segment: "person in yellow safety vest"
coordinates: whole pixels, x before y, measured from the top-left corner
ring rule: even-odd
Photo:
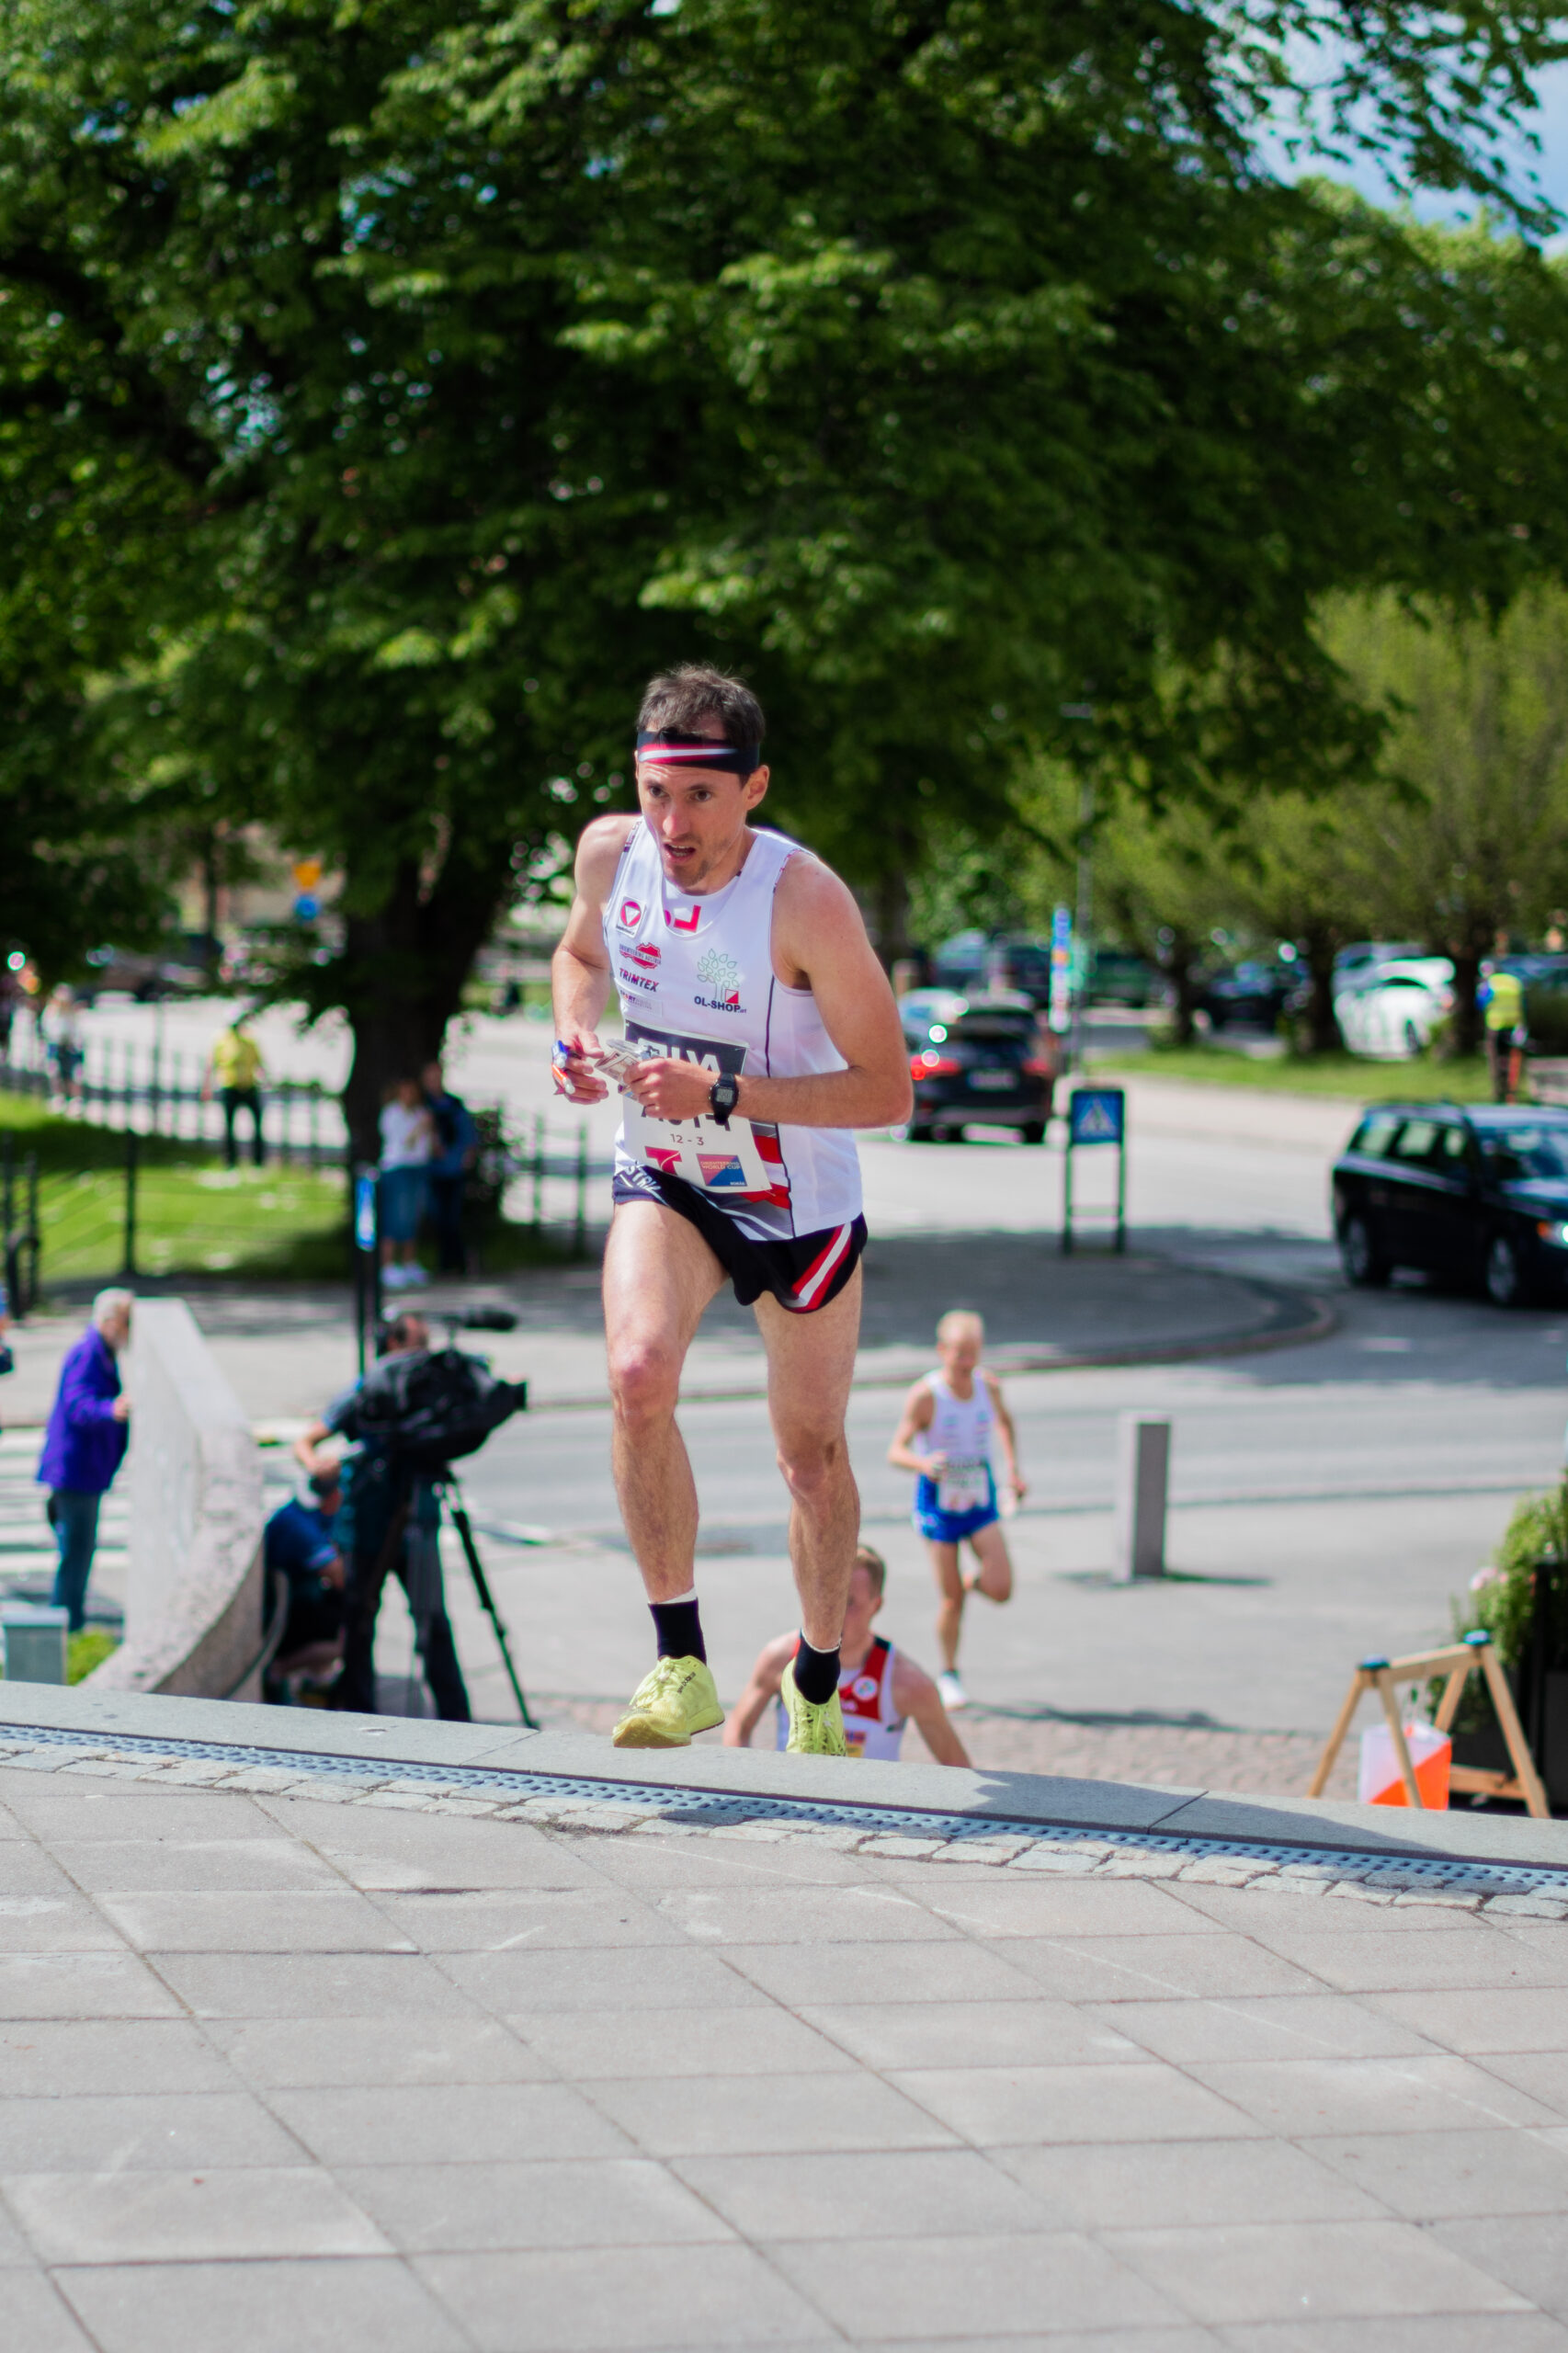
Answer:
[[[1494,1100],[1502,1104],[1511,1100],[1517,1082],[1517,1052],[1524,1043],[1523,993],[1518,975],[1498,964],[1485,969],[1481,1001],[1483,1006],[1488,1061],[1491,1068]]]
[[[252,1157],[257,1168],[264,1165],[265,1154],[259,1083],[266,1071],[260,1049],[248,1031],[248,1015],[242,1008],[217,1039],[211,1050],[210,1074],[204,1095],[210,1097],[215,1084],[223,1112],[226,1162],[231,1170],[237,1166],[236,1116],[243,1109],[248,1112],[252,1129]]]

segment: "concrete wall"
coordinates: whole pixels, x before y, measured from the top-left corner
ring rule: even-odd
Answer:
[[[124,1644],[90,1679],[97,1687],[211,1698],[258,1699],[260,1682],[254,1665],[261,1645],[263,1505],[260,1459],[247,1420],[182,1300],[141,1300],[134,1312],[128,1384],[132,1404],[130,1454],[130,1563]]]

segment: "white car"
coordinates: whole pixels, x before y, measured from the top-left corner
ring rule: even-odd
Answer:
[[[1453,965],[1446,957],[1400,959],[1377,967],[1335,998],[1335,1013],[1346,1049],[1374,1059],[1413,1058],[1425,1050],[1438,1021],[1451,1009]]]

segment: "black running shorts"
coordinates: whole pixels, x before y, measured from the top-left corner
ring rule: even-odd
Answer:
[[[740,1232],[733,1220],[683,1178],[640,1166],[636,1171],[618,1170],[611,1193],[615,1202],[656,1199],[691,1222],[703,1236],[731,1279],[735,1298],[741,1305],[752,1305],[766,1290],[791,1313],[810,1313],[825,1306],[844,1290],[858,1263],[867,1241],[866,1219],[790,1239],[760,1240]]]

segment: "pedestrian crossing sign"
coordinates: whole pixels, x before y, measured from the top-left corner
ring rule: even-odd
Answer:
[[[1073,1145],[1119,1145],[1124,1142],[1125,1118],[1125,1092],[1119,1087],[1094,1088],[1077,1087],[1070,1098],[1070,1141]]]
[[[361,1170],[356,1174],[354,1199],[354,1224],[356,1247],[362,1252],[371,1253],[375,1250],[378,1233],[377,1211],[377,1179],[374,1170]]]

